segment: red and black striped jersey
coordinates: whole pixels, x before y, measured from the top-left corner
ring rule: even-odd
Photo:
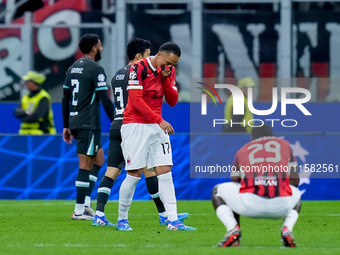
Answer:
[[[170,77],[163,79],[161,73],[162,68],[169,68],[164,66],[157,69],[151,64],[151,57],[143,59],[131,65],[130,69],[128,85],[127,89],[129,94],[126,108],[124,112],[123,124],[132,123],[158,124],[162,122],[162,109],[163,95],[167,103],[171,106],[177,105],[178,97],[178,93],[175,84],[176,71],[174,67],[171,67],[171,72]]]
[[[275,197],[292,196],[292,191],[289,185],[291,162],[295,162],[295,159],[288,141],[275,137],[263,137],[252,141],[243,146],[235,155],[234,164],[237,171],[240,171],[241,175],[241,182],[240,193],[253,193],[260,196],[272,198]]]

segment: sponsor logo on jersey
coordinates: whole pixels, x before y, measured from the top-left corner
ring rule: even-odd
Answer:
[[[116,76],[116,80],[124,80],[125,76],[125,74],[120,74]]]
[[[71,73],[75,73],[82,74],[83,70],[83,68],[72,68],[71,71]]]
[[[276,177],[264,176],[259,176],[254,179],[254,185],[257,186],[261,185],[266,186],[277,186],[277,181]]]
[[[105,82],[98,82],[98,87],[105,86],[108,84],[104,81]]]
[[[105,80],[105,75],[103,74],[99,74],[97,78],[99,82],[104,82]]]
[[[139,81],[137,80],[131,80],[127,82],[129,83],[127,84],[132,85],[139,85]]]
[[[135,71],[131,71],[129,75],[129,78],[132,79],[136,79],[137,77],[137,73]]]

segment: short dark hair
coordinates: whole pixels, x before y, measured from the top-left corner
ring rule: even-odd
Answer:
[[[269,124],[264,124],[261,126],[257,126],[253,127],[251,132],[252,140],[254,140],[258,138],[269,136],[273,136],[273,132],[271,126],[267,125]]]
[[[143,55],[146,49],[150,49],[151,47],[151,43],[150,41],[139,38],[135,38],[131,40],[130,40],[127,45],[127,53],[129,61],[133,60],[138,53],[142,54]]]
[[[167,42],[163,44],[162,44],[159,49],[159,51],[165,52],[169,54],[171,53],[177,56],[178,57],[182,56],[181,55],[181,51],[179,47],[176,43],[171,42]]]
[[[80,51],[84,54],[90,53],[93,46],[95,46],[97,44],[99,39],[100,39],[98,35],[94,34],[84,34],[80,39],[79,43],[79,47]]]

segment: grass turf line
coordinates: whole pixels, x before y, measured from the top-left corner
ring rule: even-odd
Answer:
[[[43,201],[39,200],[26,200],[20,201],[0,200],[0,254],[36,254],[140,254],[219,254],[223,253],[234,254],[249,254],[254,255],[268,253],[275,254],[299,254],[303,255],[324,254],[340,254],[340,242],[339,215],[340,201],[303,201],[301,214],[294,228],[294,235],[298,248],[293,251],[287,248],[283,248],[280,239],[280,231],[282,220],[269,220],[241,218],[241,229],[242,233],[241,248],[215,248],[216,244],[222,239],[225,233],[225,229],[216,216],[210,201],[178,201],[178,212],[188,212],[190,215],[185,224],[196,227],[197,231],[180,232],[174,231],[167,231],[165,226],[159,226],[156,209],[152,201],[133,201],[129,215],[129,223],[134,230],[130,232],[120,232],[111,227],[93,227],[90,221],[72,221],[71,217],[74,207],[74,201],[56,200]],[[117,202],[110,201],[106,207],[107,218],[115,224],[117,217]]]

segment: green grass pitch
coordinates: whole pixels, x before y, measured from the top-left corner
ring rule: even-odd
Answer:
[[[225,233],[225,229],[216,216],[210,201],[178,201],[178,211],[191,213],[185,224],[196,227],[197,231],[186,232],[172,231],[167,231],[165,226],[159,225],[155,206],[152,201],[133,201],[130,211],[130,225],[134,230],[130,232],[120,232],[111,227],[93,227],[90,221],[72,221],[71,217],[74,206],[74,201],[55,200],[50,201],[32,200],[20,201],[0,200],[0,254],[22,254],[26,255],[35,254],[101,254],[195,254],[243,254],[258,255],[269,254],[274,255],[279,254],[340,254],[340,211],[340,201],[303,201],[301,214],[294,229],[294,234],[298,248],[294,250],[282,247],[280,239],[280,231],[282,220],[265,220],[241,218],[241,228],[242,234],[241,247],[229,248],[219,248],[215,247]],[[107,217],[110,221],[115,223],[117,216],[117,201],[110,201],[106,208]]]

